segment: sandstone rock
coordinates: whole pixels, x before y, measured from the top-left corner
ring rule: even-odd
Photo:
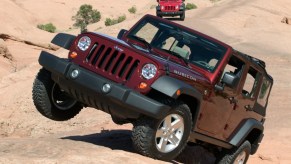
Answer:
[[[11,62],[13,59],[13,57],[9,51],[6,45],[5,46],[5,41],[2,39],[0,39],[0,56],[1,56],[10,60]]]
[[[291,25],[291,18],[285,17],[280,21],[283,23]]]

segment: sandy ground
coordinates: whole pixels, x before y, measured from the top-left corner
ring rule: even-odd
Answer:
[[[31,97],[31,89],[34,78],[40,67],[36,61],[42,48],[31,46],[11,40],[6,40],[0,44],[7,47],[13,58],[12,62],[0,54],[0,163],[165,163],[163,162],[147,158],[135,153],[131,145],[130,135],[131,125],[118,126],[112,122],[110,116],[100,111],[88,108],[83,110],[79,115],[67,122],[54,122],[43,117],[38,113],[33,105]],[[206,0],[185,0],[197,4],[198,9],[188,11],[184,22],[172,20],[212,36],[229,44],[241,51],[266,61],[268,72],[273,76],[275,83],[271,95],[267,115],[264,139],[256,155],[250,157],[249,163],[280,163],[286,164],[291,163],[291,121],[290,117],[291,93],[290,73],[291,69],[291,26],[280,22],[285,17],[291,17],[291,0],[279,0],[275,1],[267,0],[223,0],[213,3]],[[102,18],[100,22],[89,26],[89,31],[96,31],[115,36],[121,28],[128,29],[141,17],[145,14],[154,14],[155,0],[146,0],[142,1],[132,0],[109,0],[105,2],[100,0],[54,0],[50,1],[46,0],[41,1],[29,0],[0,0],[0,17],[1,23],[0,34],[7,34],[23,39],[41,43],[48,43],[54,35],[35,28],[39,24],[51,22],[57,26],[58,32],[65,32],[76,34],[80,31],[72,27],[73,22],[71,18],[76,12],[81,4],[88,3],[101,12]],[[186,154],[191,154],[197,163],[210,163],[212,157],[206,152],[195,153],[192,148],[188,148]],[[126,21],[110,27],[105,27],[104,22],[105,18],[115,18],[124,14],[128,17]],[[131,14],[126,10],[135,5],[137,9],[137,14]],[[63,51],[59,51],[60,56]]]

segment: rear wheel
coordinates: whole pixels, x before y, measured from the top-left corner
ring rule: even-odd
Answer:
[[[34,104],[35,105],[37,110],[44,116],[50,119],[58,121],[63,121],[68,120],[72,118],[78,114],[81,110],[83,108],[81,104],[71,97],[56,84],[51,78],[51,73],[45,69],[43,67],[39,72],[33,84],[32,96]]]
[[[250,154],[251,150],[251,145],[249,141],[245,141],[240,147],[236,148],[234,148],[225,152],[221,158],[218,158],[217,163],[220,164],[246,164]]]
[[[185,146],[187,142],[192,126],[192,120],[191,113],[189,108],[186,104],[182,103],[176,103],[171,110],[165,117],[158,120],[151,118],[145,117],[138,119],[134,126],[132,138],[134,147],[140,154],[151,157],[152,158],[164,160],[168,161],[173,159],[181,153]]]

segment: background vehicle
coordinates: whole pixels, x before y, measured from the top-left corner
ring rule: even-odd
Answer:
[[[158,4],[158,6],[156,8],[156,14],[158,17],[169,16],[180,16],[180,19],[183,20],[185,19],[185,6],[184,1],[186,0],[157,0]]]
[[[59,34],[53,39],[53,43],[69,50],[68,59],[62,59],[46,52],[41,53],[39,62],[43,67],[37,76],[33,86],[33,100],[38,111],[46,117],[58,121],[63,121],[74,117],[84,107],[90,106],[111,114],[113,121],[118,124],[130,123],[134,125],[132,137],[134,148],[143,155],[162,160],[171,160],[181,153],[188,141],[192,142],[213,150],[217,156],[217,163],[231,163],[235,161],[245,163],[250,155],[256,152],[263,137],[264,124],[269,95],[273,84],[273,78],[265,71],[265,65],[263,61],[237,51],[228,45],[196,31],[161,18],[147,15],[129,30],[121,30],[117,39],[103,34],[88,32],[76,36],[65,34]]]

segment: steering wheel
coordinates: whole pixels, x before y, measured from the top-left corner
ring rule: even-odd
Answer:
[[[203,61],[195,61],[196,63],[203,66],[207,68],[210,68],[211,67],[207,62]]]

